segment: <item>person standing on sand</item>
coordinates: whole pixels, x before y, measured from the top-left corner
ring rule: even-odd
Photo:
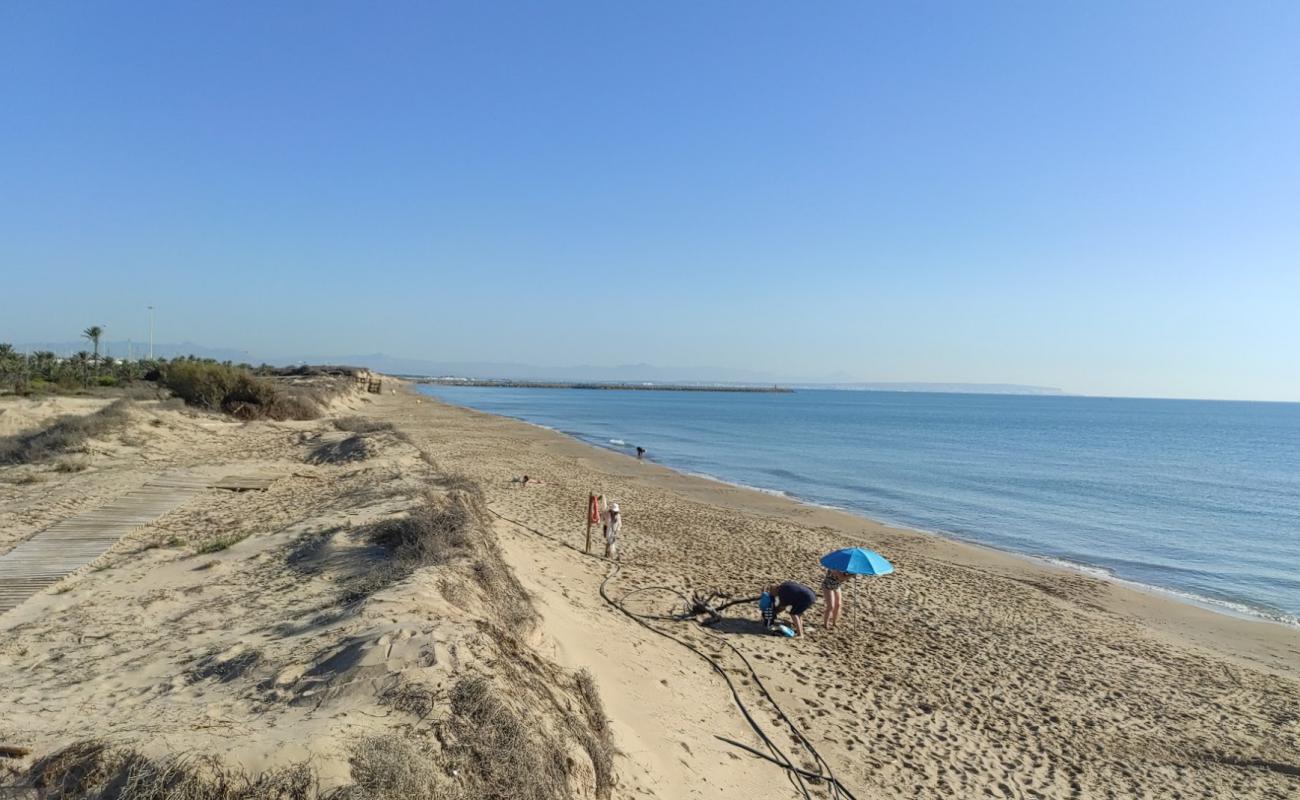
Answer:
[[[776,619],[782,610],[788,608],[794,623],[796,636],[804,637],[803,614],[816,602],[816,595],[810,587],[795,581],[787,581],[779,584],[773,583],[763,590],[772,599],[769,608],[763,612],[765,628],[772,628],[775,624]]]
[[[822,582],[821,586],[825,607],[823,615],[823,627],[831,630],[841,615],[842,605],[841,588],[854,575],[835,569],[827,569],[827,573]]]
[[[641,446],[636,447],[637,460],[643,460],[645,452],[645,448]]]
[[[605,535],[605,557],[617,559],[617,553],[618,537],[621,530],[621,517],[620,506],[616,503],[611,503],[605,515],[604,531]]]

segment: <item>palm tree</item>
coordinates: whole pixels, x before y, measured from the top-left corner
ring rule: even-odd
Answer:
[[[51,351],[38,351],[32,354],[31,359],[33,370],[37,374],[44,379],[52,382],[56,379],[55,370],[58,363],[58,358],[57,354]]]
[[[89,384],[88,371],[88,366],[92,355],[86,351],[79,351],[74,355],[74,360],[79,366],[81,370],[83,384]]]
[[[81,336],[90,340],[93,344],[94,350],[93,357],[97,373],[99,366],[99,354],[100,340],[103,333],[103,327],[96,325],[87,328]]]
[[[86,338],[93,343],[94,350],[93,357],[98,361],[100,341],[103,334],[103,327],[96,325],[87,328],[82,334],[82,338]]]
[[[19,369],[19,359],[12,345],[8,343],[0,343],[0,384],[8,383],[11,375],[16,377],[20,374]],[[15,386],[19,382],[15,379]]]

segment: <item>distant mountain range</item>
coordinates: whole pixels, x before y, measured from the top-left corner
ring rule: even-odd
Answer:
[[[391,356],[383,353],[270,357],[251,351],[207,347],[190,342],[153,344],[155,357],[166,358],[189,355],[221,361],[290,365],[306,363],[358,366],[390,374],[437,377],[446,376],[481,379],[502,379],[557,382],[698,383],[753,385],[781,385],[786,387],[880,391],[1055,395],[1064,394],[1060,388],[1015,384],[989,383],[860,382],[843,373],[820,376],[793,376],[741,369],[697,367],[663,367],[647,364],[551,367],[505,362],[447,362]],[[91,348],[86,340],[20,343],[15,348],[25,352],[48,350],[64,356]],[[147,356],[148,344],[123,341],[101,342],[101,353],[115,358]]]

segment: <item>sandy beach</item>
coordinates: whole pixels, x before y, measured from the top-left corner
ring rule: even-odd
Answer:
[[[343,397],[321,421],[244,423],[163,404],[138,403],[127,429],[92,445],[79,472],[20,466],[0,468],[0,555],[54,522],[111,500],[153,476],[255,474],[275,477],[267,491],[207,492],[133,532],[96,561],[0,618],[0,744],[31,748],[31,756],[6,762],[15,781],[41,757],[86,741],[106,741],[148,754],[212,753],[252,774],[310,762],[324,791],[358,780],[358,742],[386,736],[467,764],[488,751],[461,726],[466,677],[484,675],[502,692],[508,712],[559,748],[536,763],[563,762],[553,786],[582,797],[832,797],[833,787],[805,779],[730,742],[773,754],[742,715],[726,681],[692,646],[716,662],[775,751],[810,773],[832,774],[856,797],[1295,797],[1300,786],[1300,630],[1234,618],[1072,571],[695,477],[585,445],[552,431],[431,401],[404,386],[395,393]],[[733,606],[719,626],[656,619],[640,625],[601,597],[601,589],[630,610],[656,616],[681,610],[676,592],[750,596],[766,581],[791,579],[819,585],[818,555],[851,544],[871,547],[894,561],[896,574],[849,584],[841,626],[824,632],[814,606],[809,637],[795,641],[763,634],[752,604]],[[357,570],[375,560],[373,543],[358,532],[409,513],[429,489],[448,508],[473,484],[481,488],[485,537],[442,563],[361,592]],[[584,504],[591,491],[619,502],[625,515],[621,568],[582,554]],[[14,430],[49,417],[22,401],[4,401]],[[392,428],[359,434],[334,422],[344,418],[391,424]]]

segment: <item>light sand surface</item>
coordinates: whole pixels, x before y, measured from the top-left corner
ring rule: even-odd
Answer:
[[[111,403],[111,399],[100,397],[49,396],[28,398],[6,398],[0,405],[0,436],[7,436],[28,432],[59,416],[87,414],[100,409]]]
[[[587,492],[603,493],[623,508],[625,570],[613,583],[615,595],[648,584],[750,595],[767,579],[794,579],[819,586],[818,555],[841,546],[864,545],[885,553],[899,569],[889,577],[859,580],[845,590],[846,615],[837,631],[815,630],[806,640],[792,641],[753,633],[754,626],[737,619],[728,636],[750,657],[784,709],[859,797],[967,796],[1024,797],[1288,797],[1300,794],[1300,632],[1280,625],[1237,619],[1063,569],[691,476],[585,445],[553,431],[424,399],[395,413],[447,468],[463,471],[488,487],[493,508],[510,518],[581,547]],[[532,542],[507,548],[517,570],[528,575],[548,606],[565,605],[564,640],[576,615],[611,616],[595,592],[604,571],[576,566],[573,551]],[[623,660],[592,662],[609,705],[642,704],[642,694],[619,688],[646,653],[667,654],[685,668],[699,661],[686,650],[649,638],[615,615],[610,623],[642,644],[620,646]],[[660,735],[661,746],[679,736],[699,752],[693,768],[707,770],[717,753],[689,715]],[[792,752],[799,752],[768,706],[751,686],[746,699]],[[703,685],[705,678],[689,670],[685,676],[668,675],[667,698]],[[616,642],[604,627],[589,622],[590,637],[608,650]],[[511,481],[524,472],[545,482],[524,490]],[[508,540],[532,535],[505,523],[499,528]],[[673,598],[663,595],[656,611],[673,611]],[[774,782],[766,796],[792,796]],[[736,616],[757,619],[754,609],[735,608]],[[677,623],[675,633],[694,636],[690,624]],[[720,717],[711,732],[722,733],[728,722]]]
[[[1295,797],[1300,791],[1300,633],[1282,626],[1239,620],[1069,571],[678,473],[588,446],[552,431],[435,402],[404,391],[349,399],[333,411],[393,422],[402,435],[369,435],[364,456],[334,463],[308,463],[321,448],[344,439],[328,422],[241,423],[144,402],[133,406],[131,429],[90,445],[86,471],[62,475],[45,466],[0,469],[0,552],[52,522],[101,504],[164,472],[279,475],[267,492],[209,492],[130,535],[100,560],[0,619],[0,743],[33,747],[39,755],[90,737],[130,744],[146,753],[215,752],[252,771],[310,757],[327,788],[348,782],[348,748],[366,734],[413,737],[435,750],[448,717],[445,692],[465,675],[488,674],[517,708],[536,710],[557,741],[574,732],[577,669],[594,676],[617,745],[615,797],[800,797],[787,772],[717,737],[764,749],[719,675],[702,657],[636,623],[600,598],[602,581],[615,599],[644,586],[751,596],[766,579],[794,579],[818,586],[817,556],[841,545],[868,545],[895,561],[896,574],[849,585],[840,628],[824,631],[814,606],[810,637],[794,641],[765,635],[749,605],[733,607],[713,630],[691,622],[652,621],[651,626],[699,648],[723,667],[761,728],[798,764],[817,769],[811,752],[781,716],[783,711],[856,797]],[[339,602],[372,554],[357,532],[407,509],[424,488],[439,488],[446,473],[461,473],[483,485],[502,555],[531,595],[542,622],[520,638],[503,632],[493,590],[467,561],[426,569],[359,602]],[[555,542],[582,547],[587,492],[600,492],[620,503],[625,514],[622,571]],[[678,611],[674,594],[657,590],[630,597],[626,607],[653,615]],[[569,743],[573,796],[597,796],[583,753]],[[403,687],[427,690],[431,711],[421,716],[391,699]],[[524,472],[544,482],[524,489],[512,480]]]

